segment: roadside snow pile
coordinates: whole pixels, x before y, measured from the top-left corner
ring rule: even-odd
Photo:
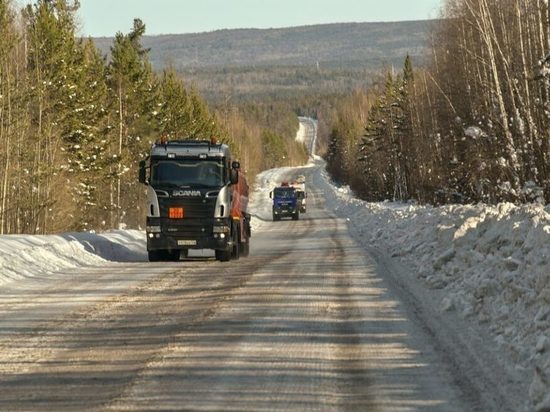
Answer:
[[[298,130],[296,135],[295,140],[302,143],[305,143],[306,128],[303,122],[300,122],[299,125],[299,130]]]
[[[539,205],[516,206],[507,202],[496,206],[478,205],[450,205],[442,207],[419,206],[390,203],[370,203],[355,199],[348,187],[337,188],[327,183],[327,201],[332,202],[338,214],[349,218],[352,226],[365,246],[382,247],[394,257],[402,259],[411,270],[411,276],[417,276],[428,288],[442,290],[444,297],[439,304],[442,311],[455,311],[464,318],[470,318],[484,325],[492,332],[498,346],[510,353],[518,368],[535,369],[534,378],[530,388],[530,396],[536,411],[550,410],[550,208]],[[328,175],[324,174],[325,184],[329,181]]]
[[[132,230],[118,230],[100,234],[88,233],[69,233],[57,235],[8,235],[0,236],[0,284],[32,277],[36,277],[64,269],[103,264],[106,260],[117,261],[141,261],[146,260],[145,251],[145,238],[143,232]]]

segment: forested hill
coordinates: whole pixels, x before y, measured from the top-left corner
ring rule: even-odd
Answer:
[[[378,68],[384,64],[401,64],[406,53],[418,58],[423,55],[427,44],[426,39],[433,21],[409,21],[407,22],[375,23],[347,23],[316,25],[273,29],[245,29],[223,30],[205,33],[150,36],[143,36],[143,46],[150,49],[149,56],[154,68],[159,69],[169,64],[180,70],[193,67],[277,66],[300,66],[319,65],[323,67],[346,68],[357,64]],[[95,42],[99,49],[108,54],[113,38],[95,38]]]

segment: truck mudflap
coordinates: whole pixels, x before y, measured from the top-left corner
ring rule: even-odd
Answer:
[[[243,218],[244,224],[244,228],[247,239],[251,237],[252,236],[251,225],[251,215],[248,213],[244,213],[244,220]]]

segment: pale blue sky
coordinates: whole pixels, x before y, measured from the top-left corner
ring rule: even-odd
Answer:
[[[443,0],[80,0],[81,6],[79,16],[82,36],[112,36],[118,31],[126,33],[131,29],[134,18],[140,17],[146,25],[147,34],[164,34],[204,32],[227,28],[274,28],[329,23],[415,20],[433,18],[437,18]]]

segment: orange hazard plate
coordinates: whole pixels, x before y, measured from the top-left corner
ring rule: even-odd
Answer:
[[[173,207],[169,208],[169,218],[174,219],[179,219],[184,217],[184,211],[182,207]]]

